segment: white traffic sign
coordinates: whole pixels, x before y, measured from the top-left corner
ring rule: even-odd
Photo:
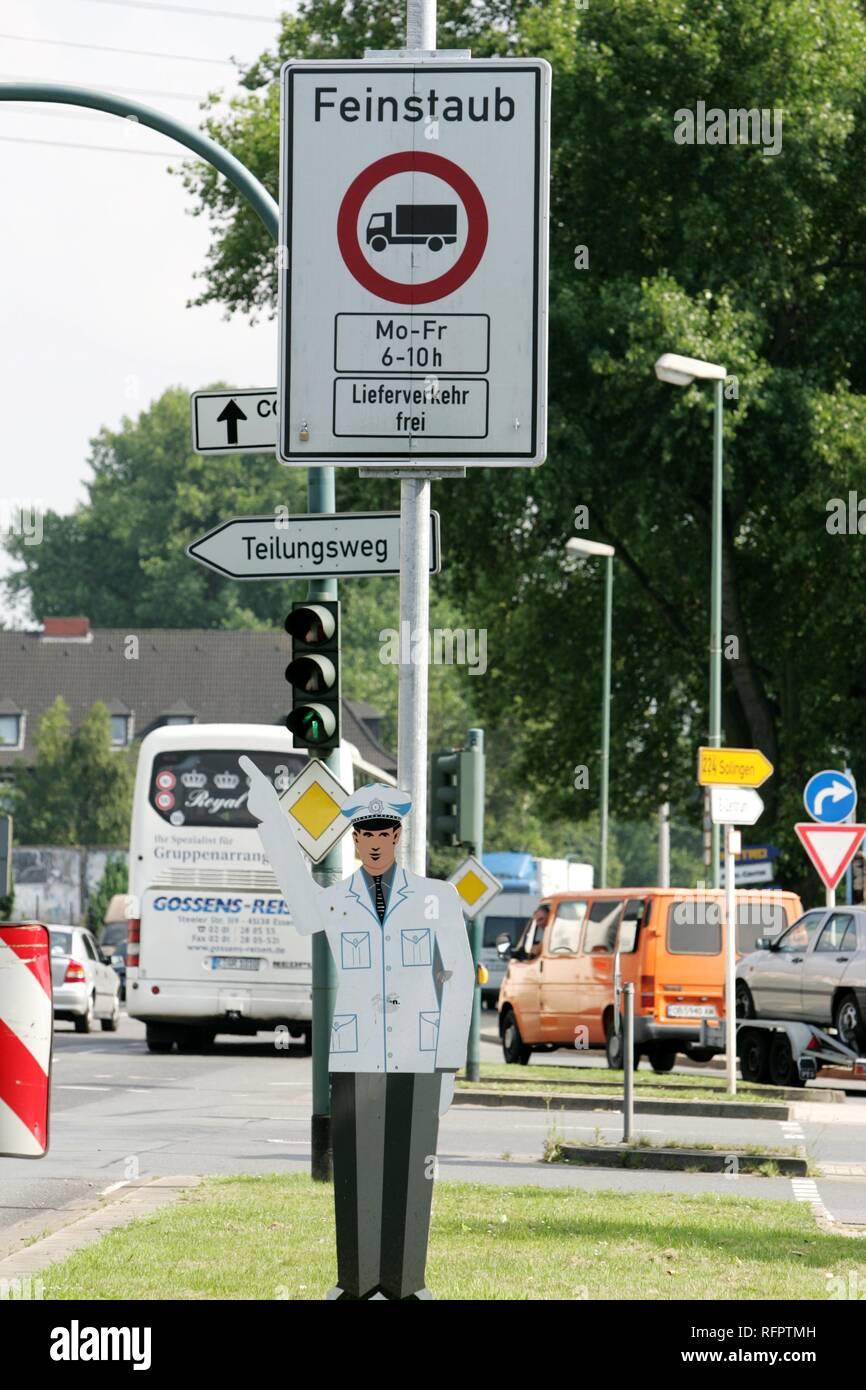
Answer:
[[[279,517],[273,515],[231,518],[186,547],[188,555],[209,568],[232,578],[251,580],[333,576],[346,577],[399,575],[400,513],[372,512],[313,514]],[[437,573],[440,566],[439,513],[430,512],[430,573]]]
[[[756,790],[748,787],[720,786],[710,786],[710,802],[712,823],[738,826],[755,824],[764,809],[764,803]]]
[[[349,820],[341,815],[341,809],[351,795],[319,759],[310,758],[304,768],[280,798],[280,803],[290,822],[298,843],[314,863],[318,863],[339,840],[349,827]]]
[[[273,390],[242,389],[235,391],[199,391],[191,395],[193,451],[205,455],[250,452],[271,452],[275,446],[277,437],[277,392]]]
[[[855,854],[866,833],[866,824],[825,825],[808,823],[797,823],[794,828],[812,863],[828,890],[834,890]]]
[[[471,920],[481,914],[502,889],[502,883],[474,856],[469,856],[449,877],[448,882],[453,884],[458,892],[465,915]]]
[[[282,86],[279,459],[288,465],[373,463],[430,466],[430,461],[475,466],[539,464],[546,453],[547,209],[549,173],[549,65],[537,59],[469,61],[288,62],[282,70]]]

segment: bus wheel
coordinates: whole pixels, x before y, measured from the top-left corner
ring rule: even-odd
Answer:
[[[506,1063],[526,1065],[529,1061],[533,1048],[523,1042],[513,1010],[509,1010],[503,1019],[501,1036],[504,1059]]]
[[[653,1070],[658,1073],[664,1073],[672,1071],[675,1064],[677,1054],[675,1049],[658,1047],[651,1050],[648,1055]]]
[[[174,1039],[157,1026],[151,1025],[146,1025],[146,1044],[149,1052],[159,1054],[169,1053],[172,1048]]]
[[[746,1029],[739,1032],[739,1052],[741,1073],[744,1082],[761,1083],[768,1081],[768,1040],[765,1033],[757,1030]]]
[[[794,1087],[800,1087],[804,1085],[804,1081],[800,1078],[798,1069],[795,1063],[789,1038],[786,1033],[776,1033],[769,1047],[769,1078],[772,1084],[779,1086]]]

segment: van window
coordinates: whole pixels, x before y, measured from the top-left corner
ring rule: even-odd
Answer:
[[[625,905],[619,927],[617,942],[618,948],[622,954],[629,954],[636,951],[638,942],[638,932],[646,910],[646,899],[628,899]]]
[[[768,900],[755,899],[750,901],[738,903],[736,911],[737,919],[737,951],[741,954],[746,954],[755,950],[758,937],[763,936],[775,937],[786,928],[788,920],[784,905]]]
[[[595,900],[591,907],[584,935],[583,954],[612,954],[615,946],[618,923],[624,900],[605,900]]]
[[[579,948],[580,934],[587,908],[586,901],[572,901],[559,902],[550,932],[548,947],[548,954],[565,953],[576,954]]]
[[[672,954],[719,955],[722,945],[721,908],[719,903],[701,898],[688,901],[676,901],[669,906],[667,921],[667,949]]]
[[[526,959],[539,954],[541,947],[544,931],[546,927],[551,908],[551,903],[542,903],[527,923],[517,948],[522,951]]]
[[[511,945],[515,946],[526,923],[525,917],[490,916],[485,918],[483,932],[483,947],[495,948],[498,937],[504,934],[508,935]]]

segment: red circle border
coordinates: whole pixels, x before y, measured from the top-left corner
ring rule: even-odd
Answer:
[[[362,171],[349,186],[340,206],[337,221],[338,245],[345,264],[355,279],[372,293],[390,302],[405,304],[422,304],[444,298],[461,287],[475,271],[485,251],[488,237],[488,218],[485,203],[477,186],[465,170],[443,156],[424,151],[404,151],[382,157]],[[433,175],[448,183],[461,199],[466,210],[469,227],[466,246],[458,259],[449,270],[436,278],[422,283],[410,284],[390,279],[374,269],[363,254],[357,235],[357,221],[363,201],[374,187],[388,177],[405,172],[419,172]]]

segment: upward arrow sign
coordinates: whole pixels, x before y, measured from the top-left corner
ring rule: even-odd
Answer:
[[[227,443],[230,445],[238,443],[238,420],[248,420],[246,415],[233,397],[226,404],[217,417],[217,423],[225,422],[227,430]]]

